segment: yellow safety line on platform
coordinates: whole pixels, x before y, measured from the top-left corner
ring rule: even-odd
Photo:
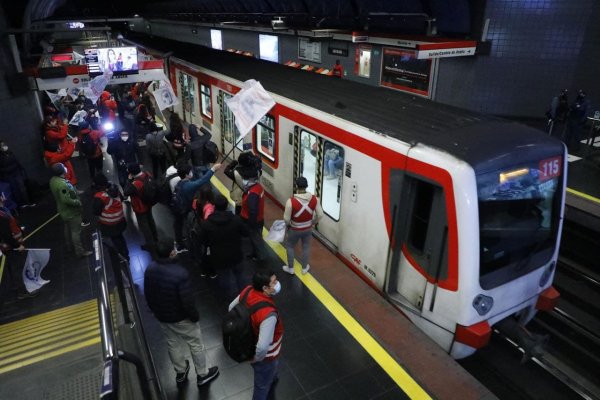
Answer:
[[[301,281],[344,327],[371,356],[400,388],[406,394],[412,399],[431,399],[431,397],[389,354],[345,309],[324,287],[309,273],[305,275],[300,274],[301,267],[299,262],[295,259],[294,266],[297,276]],[[275,252],[283,262],[287,262],[287,257],[285,248],[279,243],[265,241]],[[216,188],[231,201],[229,196],[229,192],[218,178],[214,177],[210,180]],[[268,232],[265,227],[263,230],[263,237]]]
[[[73,351],[78,350],[98,343],[102,340],[99,335],[97,337],[78,343],[38,356],[26,359],[14,364],[9,365],[5,367],[0,368],[0,374],[7,372],[29,365],[51,358]]]
[[[61,355],[100,342],[100,330],[97,309],[97,301],[93,299],[88,301],[58,309],[0,326],[0,374],[47,359]]]
[[[600,204],[600,199],[597,198],[592,196],[575,190],[570,188],[566,188],[567,192],[590,201]]]
[[[46,221],[25,237],[23,240],[26,240],[41,229],[46,225],[59,216],[59,214],[58,213]],[[3,254],[0,261],[0,282],[1,284],[5,264],[6,256]]]

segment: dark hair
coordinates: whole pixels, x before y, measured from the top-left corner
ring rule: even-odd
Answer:
[[[177,167],[176,165],[177,171],[177,173],[180,178],[183,179],[188,175],[192,168],[189,164],[185,163],[178,163]]]
[[[93,179],[94,185],[98,188],[103,189],[108,187],[109,186],[109,182],[107,178],[104,174],[100,173],[96,175],[95,175]]]
[[[305,189],[308,187],[308,183],[306,178],[302,176],[301,176],[296,179],[296,185],[298,189]]]
[[[51,168],[52,171],[54,176],[61,176],[66,173],[66,170],[65,165],[59,162],[52,165]]]
[[[163,240],[159,240],[156,246],[156,251],[159,258],[167,258],[170,256],[171,252],[173,249],[173,240],[165,239],[161,239]]]
[[[260,269],[253,275],[252,280],[252,287],[256,290],[262,292],[264,286],[270,286],[271,277],[276,274],[270,269]]]
[[[219,211],[226,211],[228,207],[229,203],[226,197],[219,193],[215,196],[214,201],[215,209]]]
[[[137,163],[131,163],[127,165],[127,172],[131,174],[136,175],[140,173],[141,171],[140,165]]]
[[[206,183],[200,187],[197,193],[197,199],[199,200],[199,204],[198,208],[200,212],[206,203],[214,204],[215,198],[214,192],[210,183]]]

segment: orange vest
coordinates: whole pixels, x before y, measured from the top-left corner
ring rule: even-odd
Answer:
[[[312,227],[313,218],[315,210],[317,206],[317,197],[313,195],[310,200],[306,203],[301,202],[301,201],[294,197],[291,198],[291,202],[292,210],[291,215],[290,228],[294,230],[306,230]]]
[[[260,325],[273,311],[277,312],[275,305],[271,297],[255,290],[250,285],[240,293],[240,298],[242,298],[246,291],[250,289],[250,291],[246,300],[248,307],[252,307],[255,304],[264,301],[270,303],[274,307],[265,307],[258,310],[251,316],[252,325],[255,337],[258,338],[259,335]],[[265,360],[272,360],[278,357],[281,349],[281,345],[284,331],[282,322],[278,315],[272,342],[270,344]]]
[[[247,201],[247,197],[252,193],[253,193],[259,196],[259,209],[257,217],[257,222],[263,221],[264,217],[264,189],[260,183],[257,183],[251,186],[249,190],[243,194],[242,199],[242,207],[240,212],[240,216],[246,221],[249,217],[249,210]]]
[[[120,200],[116,198],[112,198],[109,194],[103,191],[95,194],[95,197],[100,198],[104,204],[104,207],[98,219],[101,224],[108,225],[115,225],[119,223],[125,219],[122,204]]]

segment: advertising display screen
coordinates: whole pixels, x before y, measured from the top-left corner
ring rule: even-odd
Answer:
[[[95,49],[91,48],[85,50],[85,56],[90,76],[94,76],[101,75],[104,71],[109,70],[116,74],[133,74],[138,73],[138,68],[137,49],[134,47],[112,47],[110,48],[99,48]]]
[[[381,80],[381,85],[387,87],[417,94],[424,96],[429,97],[430,93],[431,67],[431,60],[425,59],[417,59],[414,51],[388,48],[383,48],[383,54]]]

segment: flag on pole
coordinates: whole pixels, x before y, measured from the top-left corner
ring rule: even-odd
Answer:
[[[63,88],[63,89],[58,90],[57,94],[62,97],[67,96],[67,89]]]
[[[69,125],[75,126],[79,126],[80,123],[84,121],[87,115],[87,111],[83,110],[79,110],[74,114],[72,118],[69,122]]]
[[[180,103],[177,98],[169,81],[167,80],[162,80],[158,89],[157,89],[152,92],[155,98],[158,107],[161,111],[168,107],[174,106]]]
[[[45,91],[48,96],[50,99],[50,100],[57,109],[60,109],[60,98],[63,97],[59,94],[61,93],[56,94],[48,91]]]
[[[68,89],[68,94],[71,98],[73,101],[77,99],[79,95],[81,89],[78,87],[73,87]]]
[[[36,291],[46,284],[50,282],[41,278],[41,273],[49,261],[50,253],[50,249],[28,249],[28,253],[22,273],[23,280],[26,290],[30,293]]]
[[[89,88],[93,94],[96,99],[101,95],[108,83],[112,77],[113,73],[110,69],[106,69],[103,74],[95,77],[89,82]]]
[[[243,83],[242,90],[232,97],[225,100],[227,105],[235,116],[235,123],[240,133],[240,138],[245,137],[258,122],[276,103],[257,80],[251,79]]]

